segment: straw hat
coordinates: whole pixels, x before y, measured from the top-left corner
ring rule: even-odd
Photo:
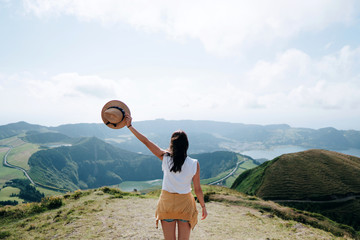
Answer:
[[[126,124],[125,117],[125,113],[131,114],[129,109],[126,105],[126,104],[118,100],[112,100],[105,104],[103,108],[102,109],[101,116],[104,123],[109,127],[115,129],[119,129],[125,126]]]

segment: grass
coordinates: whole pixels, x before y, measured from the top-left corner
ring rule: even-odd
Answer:
[[[13,194],[18,194],[20,191],[20,189],[11,187],[4,187],[6,188],[2,188],[0,192],[0,201],[4,201],[11,200],[11,201],[15,200],[22,204],[23,200],[17,197],[10,197],[12,193]]]
[[[6,167],[4,167],[2,163],[5,155],[10,148],[3,146],[8,145],[14,146],[13,147],[6,160],[10,163],[28,170],[29,168],[28,164],[28,160],[32,153],[36,152],[38,150],[38,146],[33,144],[26,143],[19,138],[23,135],[20,135],[0,140],[0,155],[1,164],[0,165],[0,188],[8,181],[12,179],[19,178],[26,178],[22,171]]]
[[[16,136],[13,136],[13,137],[2,139],[0,141],[0,145],[13,145],[20,139]]]
[[[344,195],[350,192],[356,193],[360,193],[360,158],[334,152],[322,150],[310,150],[308,151],[283,155],[266,168],[266,173],[263,178],[263,183],[258,189],[257,195],[263,198],[270,199],[301,199],[305,198],[314,199],[332,195]]]
[[[263,177],[265,173],[265,171],[268,165],[272,164],[274,162],[268,161],[257,167],[252,169],[247,170],[236,179],[231,187],[241,192],[252,195],[256,194],[256,193],[263,182]]]
[[[341,198],[350,193],[356,194],[360,194],[360,158],[355,157],[335,152],[318,149],[283,155],[273,160],[265,163],[240,175],[232,187],[237,190],[251,195],[255,195],[264,199],[271,200],[331,200],[335,198]],[[359,224],[360,216],[360,206],[358,201],[346,201],[348,202],[330,203],[331,207],[324,208],[325,204],[316,204],[300,203],[291,205],[297,208],[319,213],[339,222],[349,225],[358,231],[360,230]],[[283,205],[289,205],[291,204],[283,203]]]
[[[4,139],[1,139],[0,141],[0,145],[10,145],[14,147],[16,147],[23,144],[25,142],[21,140],[22,139],[20,138],[25,136],[25,134],[19,134],[19,135]]]
[[[38,151],[39,149],[39,145],[28,143],[23,142],[23,144],[17,146],[12,149],[7,158],[8,163],[12,164],[13,165],[18,166],[26,170],[29,170],[30,168],[28,164],[28,161],[32,154]]]
[[[221,173],[214,177],[213,178],[203,179],[200,181],[202,185],[203,184],[208,184],[212,182],[216,181],[224,177],[232,171],[234,169],[230,169],[226,171]]]
[[[42,187],[36,186],[36,189],[42,193],[44,193],[45,196],[55,196],[60,194],[62,194],[57,191],[50,190]]]
[[[223,191],[222,193],[213,188],[217,186],[212,186],[214,187],[205,190],[205,196],[207,196],[210,201],[215,201],[224,202],[237,205],[250,207],[258,210],[262,212],[270,214],[269,216],[272,217],[276,216],[285,220],[290,220],[298,222],[327,231],[331,232],[336,236],[350,236],[360,240],[360,232],[356,232],[352,227],[332,221],[321,214],[303,211],[287,207],[285,207],[270,201],[265,201],[259,198],[252,196],[245,195],[237,192],[230,192],[234,190]]]
[[[157,202],[157,197],[151,194],[145,195],[130,193],[125,193],[113,188],[101,188],[92,190],[71,192],[61,196],[61,206],[53,209],[49,208],[43,209],[41,203],[35,204],[23,204],[19,206],[0,208],[0,237],[10,239],[148,239],[163,239],[162,229],[155,229],[155,221],[154,214]],[[202,186],[206,195],[210,191],[214,200],[207,202],[208,218],[198,223],[191,235],[191,239],[281,239],[352,239],[348,237],[338,237],[333,234],[290,219],[285,220],[271,213],[271,203],[268,211],[234,201],[220,199],[225,197],[239,199],[243,202],[268,204],[260,199],[249,201],[250,197],[229,189],[212,186]],[[9,212],[4,215],[4,211]]]
[[[24,179],[26,178],[23,173],[22,171],[18,170],[12,168],[4,167],[2,163],[2,159],[1,155],[3,154],[0,154],[1,159],[0,170],[0,187],[4,186],[5,182],[10,181],[8,180],[19,178]]]
[[[229,187],[230,188],[239,175],[245,171],[249,169],[251,169],[257,167],[257,165],[252,162],[254,161],[250,160],[248,160],[246,161],[240,165],[236,172],[230,177],[227,180],[226,178],[226,182],[225,186]]]
[[[242,161],[244,160],[246,161],[242,163],[234,174],[228,178],[226,180],[225,186],[230,187],[231,187],[233,183],[240,174],[246,170],[249,169],[256,167],[257,165],[250,159],[245,158],[240,155],[238,155],[238,161]],[[201,180],[201,184],[208,184],[212,182],[216,181],[224,177],[232,171],[234,169],[230,169],[226,171],[219,174],[215,177],[207,179],[203,179]]]

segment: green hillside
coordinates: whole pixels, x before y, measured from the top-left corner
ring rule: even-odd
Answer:
[[[238,161],[238,158],[236,153],[232,152],[219,151],[219,152],[208,153],[198,154],[191,154],[190,156],[196,159],[198,159],[200,166],[201,169],[200,176],[201,179],[205,179],[214,177],[221,173],[230,169],[233,169]]]
[[[34,131],[28,131],[26,134],[26,136],[24,138],[25,141],[33,143],[43,144],[56,143],[60,143],[58,142],[64,143],[69,142],[67,143],[73,142],[73,139],[64,134],[53,132],[43,132],[45,133]]]
[[[126,193],[114,188],[104,187],[98,189],[70,192],[62,195],[45,198],[39,203],[22,204],[17,206],[0,207],[0,239],[119,239],[163,239],[161,224],[156,230],[154,214],[160,191],[156,191],[145,195],[134,193]],[[191,239],[205,239],[209,240],[226,239],[276,239],[280,240],[297,239],[307,239],[311,240],[326,239],[340,240],[351,239],[359,239],[359,234],[348,227],[335,223],[320,215],[296,210],[281,206],[275,203],[248,196],[226,188],[202,186],[207,200],[208,217],[204,220],[200,220],[191,235]],[[200,211],[200,206],[198,202],[197,207]]]
[[[315,200],[324,199],[332,199],[332,195],[343,196],[351,193],[360,194],[360,158],[355,157],[335,152],[323,150],[310,150],[302,152],[282,155],[270,162],[266,162],[257,168],[243,174],[239,178],[232,187],[242,191],[254,194],[265,199],[311,199]],[[255,180],[249,182],[250,184],[245,183],[252,178]],[[254,186],[254,182],[259,183]],[[247,177],[243,176],[247,173]]]
[[[152,155],[147,155],[130,152],[116,147],[101,140],[96,138],[83,138],[78,142],[68,147],[61,147],[38,151],[31,156],[29,160],[30,169],[29,173],[35,182],[41,183],[42,185],[71,190],[80,189],[94,188],[106,185],[112,185],[121,183],[123,181],[146,181],[162,178],[161,161]],[[234,168],[238,160],[237,155],[232,152],[216,152],[211,153],[191,155],[191,157],[198,159],[201,165],[201,178],[212,178],[223,172]]]
[[[360,158],[335,152],[323,150],[311,150],[307,151],[283,155],[252,169],[245,172],[239,176],[232,186],[232,188],[242,192],[260,197],[264,199],[279,200],[283,200],[282,203],[302,209],[319,212],[336,220],[353,226],[360,230],[358,223],[360,220],[360,200],[355,198],[360,194]],[[330,202],[333,200],[340,199],[350,197],[348,201]],[[315,201],[325,201],[319,203]]]
[[[39,151],[32,155],[29,160],[30,169],[29,174],[36,181],[48,186],[52,186],[71,190],[98,187],[105,185],[111,185],[119,183],[124,179],[129,180],[147,180],[159,178],[161,175],[161,162],[154,157],[130,152],[117,148],[96,138],[85,138],[72,146],[68,147],[62,147]]]
[[[24,133],[28,131],[47,131],[47,128],[43,126],[31,124],[27,123],[22,121],[22,122],[13,123],[5,125],[0,126],[0,140],[3,139],[11,137]]]

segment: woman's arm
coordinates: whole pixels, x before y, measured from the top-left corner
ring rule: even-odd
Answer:
[[[135,129],[132,125],[132,119],[130,115],[126,114],[125,117],[126,122],[129,129],[135,136],[138,139],[157,157],[162,160],[165,153],[165,151],[160,148],[155,144],[152,142],[142,134]]]
[[[206,218],[208,214],[206,208],[203,194],[202,189],[200,183],[200,166],[198,161],[197,164],[197,169],[196,173],[193,178],[194,190],[198,200],[201,206],[202,210],[202,220]]]

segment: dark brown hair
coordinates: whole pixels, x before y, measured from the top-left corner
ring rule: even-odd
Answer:
[[[187,156],[187,152],[189,145],[188,139],[186,134],[183,130],[180,130],[176,131],[172,134],[170,144],[169,151],[173,161],[171,166],[170,171],[175,172],[181,172],[182,165],[183,165]]]

